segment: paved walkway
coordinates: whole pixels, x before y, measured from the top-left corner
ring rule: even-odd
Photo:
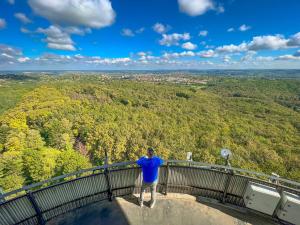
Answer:
[[[172,194],[168,194],[168,196],[159,195],[155,208],[150,209],[147,201],[142,209],[137,205],[137,197],[118,198],[111,202],[106,201],[97,203],[81,208],[60,216],[48,222],[47,225],[102,225],[106,224],[113,225],[124,225],[128,224],[133,225],[153,225],[157,224],[162,225],[218,225],[244,225],[248,224],[259,225],[273,225],[275,223],[266,218],[257,215],[249,212],[245,213],[219,205],[208,203],[201,203],[196,200],[196,198],[188,195]],[[146,195],[146,200],[150,197]]]

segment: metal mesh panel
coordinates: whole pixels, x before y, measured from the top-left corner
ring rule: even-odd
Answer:
[[[161,167],[160,166],[159,171],[158,184],[166,184],[167,182],[167,167],[165,166]]]
[[[104,174],[97,174],[91,176],[82,178],[68,182],[64,183],[37,191],[34,194],[36,200],[42,212],[44,212],[48,210],[84,197],[96,194],[97,193],[103,192],[107,190],[107,185]]]
[[[225,187],[226,181],[228,174],[218,172],[199,168],[183,167],[176,167],[172,166],[169,170],[169,178],[168,183],[171,185],[186,186],[195,187],[203,189],[208,189],[218,191],[223,191]]]
[[[231,179],[227,192],[229,194],[235,195],[236,196],[243,197],[243,195],[247,187],[248,181],[248,180],[250,180],[245,177],[237,176],[233,176]]]
[[[32,217],[34,218],[31,218],[20,223],[18,224],[21,225],[34,225],[39,224],[38,221],[37,217]]]
[[[141,184],[141,172],[140,168],[127,168],[129,169],[114,170],[109,172],[109,178],[112,190],[122,188],[129,187],[140,186]]]
[[[186,167],[170,166],[169,169],[168,188],[168,192],[178,193],[182,193],[201,196],[212,198],[220,200],[223,196],[222,192],[224,191],[228,177],[228,174],[223,173],[218,171],[209,170],[201,168]]]
[[[129,188],[125,188],[113,190],[113,197],[117,197],[122,196],[129,195],[134,193],[134,187],[127,187]]]
[[[61,214],[63,214],[74,209],[82,207],[89,204],[103,200],[108,199],[108,195],[105,191],[104,193],[101,193],[97,194],[87,197],[73,201],[57,207],[52,209],[48,211],[43,213],[43,215],[46,221],[48,221],[53,218]]]
[[[4,203],[0,205],[0,223],[1,225],[5,225],[16,224],[29,219],[35,216],[36,214],[27,196],[23,196]]]

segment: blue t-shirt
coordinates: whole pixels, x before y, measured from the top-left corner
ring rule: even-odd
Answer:
[[[144,157],[143,157],[136,161],[136,162],[138,165],[142,167],[143,175],[143,181],[147,183],[152,183],[156,181],[158,177],[158,169],[164,162],[161,158],[157,157],[148,158]]]

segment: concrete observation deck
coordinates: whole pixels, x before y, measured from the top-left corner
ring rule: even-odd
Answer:
[[[147,203],[150,199],[150,194],[145,194],[146,200],[144,205],[142,208],[138,205],[138,201],[137,195],[133,195],[124,197],[118,197],[111,202],[107,201],[100,202],[74,210],[51,220],[46,225],[107,225],[105,224],[114,225],[152,225],[156,224],[165,225],[214,225],[218,224],[227,225],[268,225],[279,224],[271,219],[246,210],[239,209],[234,207],[227,207],[221,204],[207,200],[196,198],[196,197],[184,194],[168,194],[167,196],[159,194],[157,196],[157,201],[155,206],[152,210]]]

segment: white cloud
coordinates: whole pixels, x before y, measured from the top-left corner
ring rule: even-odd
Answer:
[[[144,32],[146,30],[144,29],[146,28],[142,27],[140,28],[136,30],[135,29],[135,33],[140,34]]]
[[[196,55],[194,52],[190,51],[183,51],[185,52],[181,52],[179,55],[182,57],[192,57]]]
[[[84,0],[86,1],[78,0],[29,0],[29,4],[35,13],[51,21],[56,24],[64,25],[81,26],[85,26],[93,28],[100,28],[104,27],[109,26],[114,22],[115,18],[115,13],[109,0]]]
[[[12,56],[18,56],[22,55],[22,53],[19,49],[6,45],[0,44],[0,53],[5,53]]]
[[[6,53],[2,53],[1,56],[6,58],[13,59],[15,58],[13,56]]]
[[[153,28],[154,31],[161,34],[165,33],[171,29],[172,28],[168,25],[164,25],[161,23],[158,23],[154,24],[152,28]]]
[[[134,32],[130,29],[126,28],[124,28],[123,30],[122,28],[121,35],[124,36],[131,37],[135,36]]]
[[[17,48],[6,45],[0,44],[0,64],[2,65],[7,63],[12,64],[16,62],[17,62],[17,58],[22,56],[22,52],[18,49]]]
[[[229,63],[231,61],[231,57],[229,55],[225,55],[223,58],[223,62],[225,63]]]
[[[256,61],[263,62],[269,62],[274,60],[274,57],[268,56],[259,56],[255,58]]]
[[[221,5],[218,6],[214,9],[219,13],[224,13],[225,12],[225,8]]]
[[[300,32],[297,33],[291,36],[287,44],[289,45],[287,46],[300,46]]]
[[[94,59],[87,59],[87,61],[85,62],[92,64],[102,64],[106,65],[113,64],[125,64],[130,62],[131,60],[131,59],[127,57],[123,58],[106,58],[94,57]]]
[[[72,56],[70,55],[45,54],[35,58],[30,58],[22,55],[20,51],[13,47],[5,46],[1,45],[0,48],[0,69],[14,69],[18,68],[25,69],[39,69],[43,70],[56,68],[57,69],[126,69],[129,65],[131,69],[183,69],[219,69],[254,68],[299,68],[300,64],[300,57],[288,55],[281,56],[277,58],[259,56],[249,61],[236,61],[232,59],[230,55],[225,55],[213,62],[207,60],[203,61],[196,58],[186,58],[191,57],[200,56],[199,53],[195,53],[191,51],[187,51],[176,53],[165,53],[160,57],[151,55],[151,52],[141,52],[131,55],[131,57],[111,58],[104,58],[97,56],[86,56],[78,54]],[[209,59],[214,56],[211,50],[206,55],[202,54]],[[131,58],[138,56],[140,58]],[[5,53],[1,50],[5,49]]]
[[[234,32],[236,30],[232,27],[231,27],[227,29],[227,32]]]
[[[253,56],[257,54],[255,51],[250,51],[246,52],[246,53],[241,59],[241,61],[245,62],[252,61],[253,60]]]
[[[283,35],[269,35],[252,37],[254,38],[249,42],[248,43],[244,42],[238,45],[231,44],[229,45],[220,46],[215,49],[218,53],[236,53],[266,50],[279,50],[293,48],[300,47],[300,32],[293,35],[289,38],[285,38]]]
[[[151,61],[159,59],[159,57],[153,56],[151,52],[139,52],[136,54],[139,58],[138,57],[138,62],[145,63],[149,63]]]
[[[46,53],[41,56],[34,59],[34,61],[37,61],[39,63],[48,63],[52,65],[55,64],[64,64],[69,63],[74,61],[73,58],[67,55],[59,55],[50,53]]]
[[[162,57],[166,59],[174,58],[185,57],[194,57],[196,54],[194,52],[190,51],[182,51],[184,52],[176,53],[178,52],[172,53],[164,53]]]
[[[283,56],[279,56],[274,59],[276,60],[300,60],[300,57],[299,56],[291,55],[281,55]]]
[[[60,29],[67,33],[72,34],[81,35],[85,35],[86,33],[90,33],[92,32],[90,28],[88,28],[82,29],[77,27],[72,26],[70,27],[61,28],[60,26]]]
[[[208,31],[207,30],[203,30],[199,32],[199,36],[203,36],[204,37],[208,35]]]
[[[5,19],[0,18],[0,29],[4,29],[6,27],[6,23]]]
[[[85,57],[80,54],[76,54],[75,56],[74,54],[74,58],[79,60],[84,58]]]
[[[216,48],[216,51],[220,53],[234,53],[243,52],[248,50],[248,47],[246,43],[243,43],[239,45],[233,45],[233,44],[221,46]]]
[[[31,31],[23,27],[21,27],[20,30],[22,33],[26,33],[27,34],[31,33]]]
[[[167,59],[174,58],[178,58],[179,57],[179,53],[164,53],[163,56],[163,58]]]
[[[220,6],[215,5],[213,1],[211,0],[178,0],[179,7],[180,11],[187,14],[191,16],[197,16],[205,14],[206,12],[210,10],[214,10],[220,13],[224,12],[224,7],[220,5]]]
[[[64,43],[58,43],[52,42],[48,42],[48,48],[60,50],[75,51],[76,49],[73,44],[73,43],[68,44]]]
[[[266,36],[258,36],[254,37],[252,41],[249,44],[248,48],[251,50],[257,51],[258,50],[274,50],[283,49],[287,47],[287,43],[290,41],[286,39],[281,35],[277,35],[273,36],[272,35],[268,35]]]
[[[300,50],[298,50],[295,54],[294,52],[294,56],[300,56]]]
[[[183,43],[181,47],[187,50],[195,50],[197,47],[197,45],[190,42],[187,42]]]
[[[215,48],[215,46],[213,45],[205,45],[204,47],[207,49]]]
[[[138,52],[137,55],[141,57],[146,56],[148,54],[145,52]]]
[[[240,26],[239,29],[239,30],[243,32],[248,30],[251,29],[251,26],[246,26],[248,25],[244,24]]]
[[[144,32],[145,28],[143,27],[140,28],[134,31],[132,29],[126,28],[125,28],[121,30],[121,34],[122,36],[133,37],[137,34],[140,34]]]
[[[13,15],[23,23],[25,24],[33,22],[24,14],[22,13],[16,13]]]
[[[61,29],[60,27],[53,25],[50,26],[48,29],[38,28],[36,32],[45,34],[48,37],[44,40],[48,43],[48,48],[56,49],[61,50],[67,50],[74,51],[77,49],[74,47],[74,43],[71,38],[69,34]]]
[[[8,2],[8,3],[13,5],[15,2],[15,0],[7,0]]]
[[[198,55],[203,58],[211,58],[216,56],[216,55],[215,51],[210,49],[211,50],[203,51],[199,52]]]
[[[172,33],[174,34],[164,34],[162,35],[162,39],[159,41],[160,45],[170,46],[175,45],[179,45],[179,41],[186,41],[191,39],[189,38],[191,38],[189,33],[185,33],[181,34],[177,33]]]
[[[23,63],[24,63],[30,60],[30,58],[28,57],[21,57],[17,59],[18,62]]]

